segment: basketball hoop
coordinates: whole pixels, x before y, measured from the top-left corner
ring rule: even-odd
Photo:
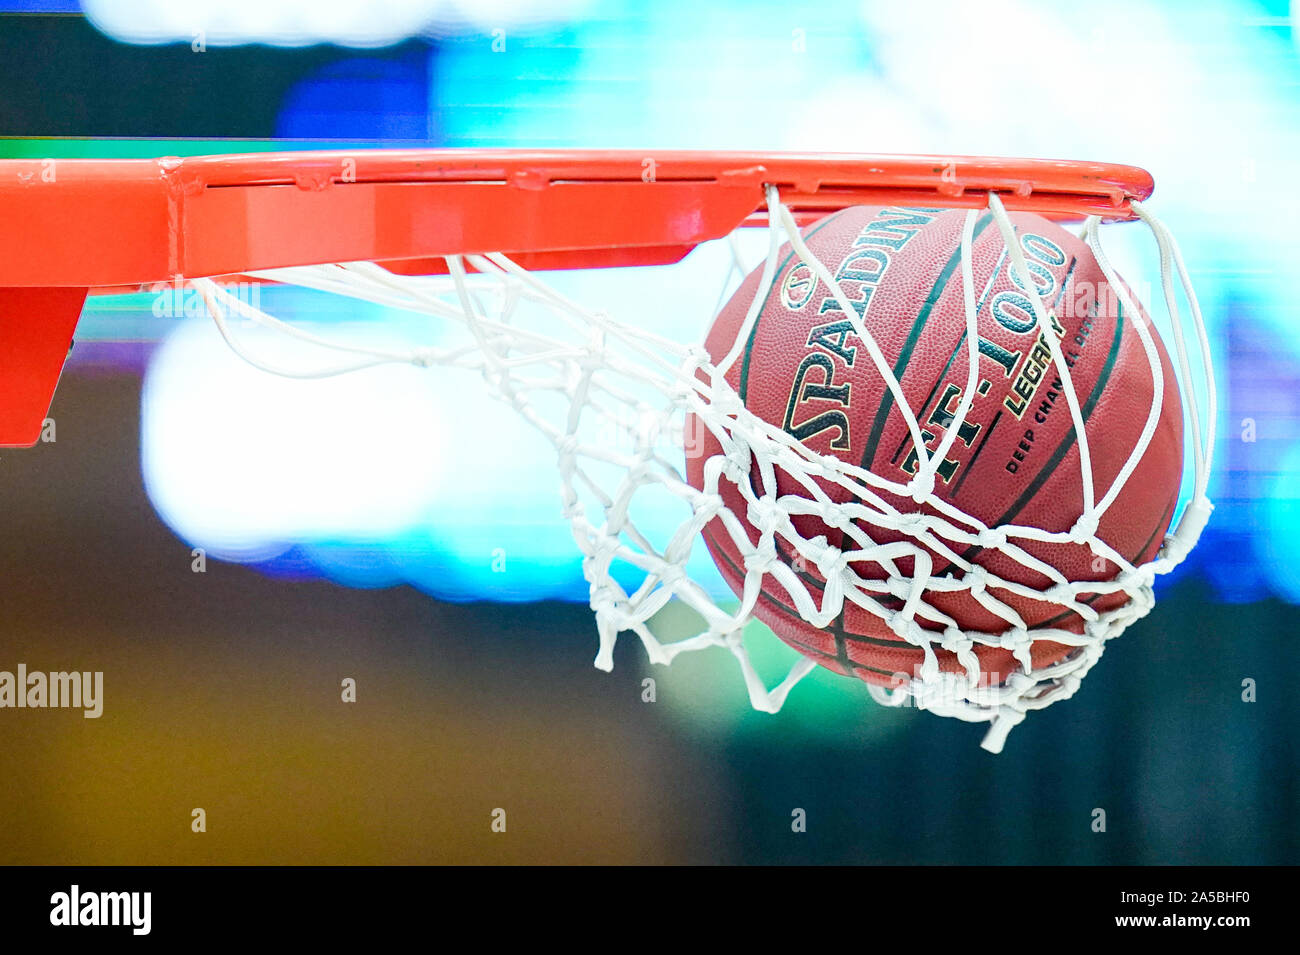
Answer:
[[[924,651],[922,667],[870,692],[887,706],[909,701],[943,715],[991,723],[983,745],[995,753],[1026,713],[1072,695],[1111,639],[1152,609],[1154,577],[1171,571],[1194,545],[1212,510],[1206,494],[1213,445],[1215,398],[1208,339],[1185,266],[1170,232],[1142,204],[1154,188],[1149,174],[1133,167],[1092,163],[962,157],[474,150],[275,154],[138,161],[0,161],[0,215],[24,225],[0,236],[0,445],[34,442],[86,294],[180,279],[193,284],[230,347],[256,366],[277,374],[333,374],[386,361],[472,369],[554,444],[564,489],[562,504],[581,552],[600,640],[596,666],[609,670],[618,634],[634,632],[656,664],[688,651],[724,646],[737,658],[754,708],[774,712],[815,662],[805,657],[770,691],[749,661],[741,634],[766,583],[778,580],[807,622],[823,627],[850,602],[866,607],[884,593],[900,605],[884,619],[900,644]],[[861,204],[986,210],[1005,236],[1014,234],[1009,210],[1084,221],[1081,234],[1131,315],[1140,311],[1105,257],[1099,225],[1140,219],[1155,238],[1195,460],[1192,499],[1154,559],[1135,566],[1097,536],[1097,524],[1147,447],[1149,425],[1113,487],[1086,489],[1076,526],[1064,534],[1030,526],[989,526],[933,497],[934,477],[943,457],[918,443],[916,476],[903,485],[808,447],[747,409],[717,363],[696,343],[673,342],[567,299],[536,274],[537,270],[673,263],[700,244],[748,227],[768,230],[768,254],[756,301],[771,289],[777,251],[785,242],[843,303],[841,286],[800,240],[799,229],[835,211]],[[462,341],[445,347],[401,352],[336,344],[295,328],[223,291],[218,279],[232,275],[306,287],[424,313],[458,329]],[[1109,581],[1077,581],[1038,566],[1050,583],[1031,592],[1083,618],[1082,632],[1029,626],[992,591],[1017,593],[1026,588],[961,558],[960,547],[994,548],[1019,562],[1033,561],[1021,543],[1057,539],[1087,546],[1120,569]],[[744,565],[738,608],[724,609],[685,569],[705,527],[716,520],[726,527]],[[270,364],[247,350],[226,319],[239,315],[347,360],[307,373]],[[896,568],[884,581],[861,578],[841,549],[800,533],[793,518],[810,514],[847,532],[859,550]],[[927,598],[960,588],[1007,622],[1001,631],[962,630]],[[700,620],[696,636],[665,643],[655,633],[655,616],[674,600],[688,606]],[[684,477],[682,448],[693,446],[687,422],[706,430],[723,450],[704,462],[702,487]],[[996,684],[982,679],[975,649],[1005,648],[1021,666]],[[776,541],[820,574],[820,600],[775,553]],[[676,507],[678,524],[656,539],[639,518],[645,507]],[[974,298],[969,227],[961,240],[962,277],[969,315]],[[1032,650],[1045,639],[1071,648],[1062,660],[1035,667]],[[1017,243],[1008,242],[1013,273],[1024,290],[1036,287]],[[887,495],[904,495],[934,508],[925,515],[899,512]],[[1098,612],[1083,597],[1101,591],[1126,597],[1121,605]],[[727,508],[718,492],[720,481],[741,489],[744,508]],[[774,472],[808,489],[803,496],[775,493]],[[928,555],[951,553],[953,571],[936,577]],[[844,307],[860,342],[876,346],[861,317]],[[886,549],[866,530],[876,526],[904,539]],[[1033,293],[1034,318],[1046,332],[1049,307]],[[630,436],[622,446],[598,439],[603,427]],[[1055,345],[1051,359],[1068,386],[1067,364]],[[818,490],[832,484],[850,495],[837,503]],[[899,400],[898,411],[915,431],[915,415]],[[1077,429],[1081,458],[1086,462],[1087,435]],[[939,666],[940,653],[960,661],[956,668]],[[1202,359],[1195,375],[1189,337]]]

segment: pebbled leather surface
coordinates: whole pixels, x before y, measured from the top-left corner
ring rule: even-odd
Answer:
[[[1083,510],[1079,447],[1057,370],[1049,358],[1037,383],[1032,380],[1044,354],[1036,325],[1030,329],[997,225],[985,211],[979,217],[972,258],[980,335],[989,351],[976,365],[986,393],[976,395],[935,494],[989,525],[1017,522],[1063,532],[1073,526]],[[897,208],[853,207],[815,223],[803,232],[811,251],[831,269],[849,300],[866,301],[862,319],[899,379],[909,404],[936,450],[966,385],[969,358],[959,249],[965,211],[925,210],[926,222]],[[727,375],[754,413],[794,433],[816,452],[836,455],[901,484],[909,479],[910,433],[879,372],[856,334],[833,329],[845,315],[788,246],[745,353]],[[1060,341],[1085,418],[1097,501],[1105,495],[1136,443],[1151,409],[1154,390],[1150,364],[1134,323],[1150,323],[1146,315],[1119,314],[1100,268],[1084,243],[1059,226],[1033,214],[1013,213],[1010,218],[1063,332]],[[1098,526],[1098,536],[1136,564],[1151,560],[1168,528],[1182,474],[1182,410],[1167,354],[1151,329],[1164,378],[1162,410],[1149,448]],[[893,685],[922,660],[922,651],[901,641],[878,616],[850,602],[831,628],[819,631],[802,620],[785,590],[769,576],[755,613],[783,639],[824,666],[882,685]],[[1094,567],[1094,555],[1083,545],[1024,543],[1025,549],[1075,580],[1111,580],[1117,566]],[[750,275],[718,315],[705,343],[715,362],[729,352],[760,280],[761,268]],[[1009,625],[963,593],[930,595],[931,603],[967,629],[1001,632]],[[1017,609],[1028,624],[1080,631],[1082,619],[1057,605],[992,589],[993,594]],[[705,539],[726,580],[739,593],[744,580],[739,555],[717,520],[706,529]],[[1048,579],[995,550],[975,549],[965,556],[1005,579],[1043,587]],[[977,651],[986,677],[997,682],[1018,666],[1006,651],[981,646]],[[851,540],[813,517],[799,519],[799,532],[851,549]],[[701,455],[687,459],[688,478],[700,487],[704,460],[721,448],[706,432]],[[1036,668],[1063,658],[1070,648],[1043,640],[1032,648]],[[816,600],[821,601],[823,581],[812,567],[800,574]],[[881,578],[886,572],[874,562],[859,560],[852,566],[862,577]],[[722,494],[729,507],[744,515],[741,494],[724,482]],[[1098,611],[1123,603],[1123,594],[1095,598]],[[887,497],[902,512],[918,509],[910,497]],[[798,493],[797,484],[779,474],[777,493]],[[944,670],[960,670],[954,654],[939,652]],[[899,539],[877,527],[869,529],[878,543]],[[935,570],[960,571],[935,554]],[[843,501],[848,492],[827,485],[831,497]],[[909,559],[898,566],[904,575],[912,572]],[[789,543],[778,539],[780,552],[790,555]]]

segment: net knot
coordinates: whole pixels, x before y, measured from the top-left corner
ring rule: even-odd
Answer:
[[[846,533],[856,523],[840,506],[821,507],[819,514],[821,521],[830,528]]]
[[[412,353],[409,360],[411,365],[421,368],[429,368],[434,366],[436,362],[437,352],[433,349],[419,349]]]
[[[899,515],[896,519],[897,529],[902,533],[914,538],[926,533],[930,528],[930,517],[922,512],[913,512]]]
[[[628,487],[638,487],[651,482],[648,476],[652,474],[652,466],[643,458],[639,458],[627,466],[625,481]]]
[[[762,533],[767,534],[772,531],[782,523],[784,516],[783,510],[774,502],[766,498],[759,498],[749,504],[747,514],[750,524]]]
[[[693,377],[695,372],[710,362],[710,357],[707,350],[699,342],[689,344],[684,347],[681,367],[688,377]]]
[[[748,447],[737,445],[728,451],[725,456],[724,472],[731,481],[738,484],[746,480],[750,470],[752,459]]]
[[[1033,641],[1026,629],[1019,627],[1013,627],[1004,635],[1003,644],[1011,649],[1013,657],[1020,665],[1024,674],[1032,673],[1033,669],[1032,648]]]
[[[697,494],[692,505],[695,514],[710,519],[714,518],[724,508],[724,502],[720,494]]]
[[[914,502],[918,504],[924,504],[933,494],[935,483],[935,474],[928,469],[922,469],[912,478],[908,485],[908,489]]]
[[[1002,647],[1011,651],[1018,656],[1019,652],[1026,651],[1032,646],[1033,641],[1027,628],[1016,626],[1011,626],[1003,633],[999,642]]]
[[[622,616],[622,612],[619,608],[617,597],[608,586],[591,586],[590,591],[590,597],[589,602],[593,610],[602,619],[615,619]]]
[[[843,473],[845,466],[845,462],[840,458],[832,454],[821,454],[815,456],[814,461],[819,464],[822,468],[831,473]]]
[[[608,323],[609,318],[604,312],[593,313],[593,317],[599,319],[601,323],[595,323],[590,329],[587,338],[587,346],[577,358],[576,363],[586,377],[592,373],[608,367],[608,360],[606,356],[606,331],[604,325]]]
[[[986,528],[979,532],[977,538],[979,546],[985,549],[1000,550],[1006,547],[1008,539],[1005,529],[1001,526],[997,527]]]
[[[973,642],[965,632],[957,628],[945,628],[941,637],[937,642],[942,649],[955,654],[962,654],[972,648]]]
[[[1076,603],[1077,598],[1076,587],[1068,583],[1056,583],[1045,589],[1042,593],[1043,601],[1056,604],[1067,610],[1079,610],[1084,608]]]
[[[848,563],[842,550],[834,545],[825,545],[814,559],[818,571],[824,579],[829,581],[832,577],[839,574]]]
[[[602,535],[596,537],[591,546],[591,558],[599,567],[608,567],[617,555],[620,545],[616,538]]]
[[[1076,543],[1085,543],[1095,535],[1099,525],[1098,515],[1090,511],[1080,516],[1070,533],[1071,540]]]
[[[695,390],[689,369],[677,380],[666,386],[665,390],[674,407],[685,407],[691,404],[691,399]]]
[[[559,438],[556,442],[556,447],[557,451],[561,457],[573,457],[579,446],[579,440],[575,434],[569,433]]]
[[[720,381],[718,388],[711,388],[708,403],[710,417],[716,416],[736,418],[745,407],[736,392],[728,386],[725,381]]]
[[[969,639],[965,631],[955,626],[946,626],[942,632],[942,641],[941,645],[947,648],[957,645],[957,641]]]
[[[905,616],[901,611],[892,624],[894,631],[911,645],[924,648],[930,648],[932,640],[936,637],[935,633],[924,628],[909,614]],[[927,664],[931,653],[927,652]],[[921,671],[925,670],[924,664]]]
[[[669,563],[661,569],[659,573],[661,584],[664,588],[675,593],[678,586],[686,576],[684,568],[677,564]]]

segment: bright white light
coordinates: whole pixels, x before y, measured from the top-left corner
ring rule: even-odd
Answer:
[[[428,32],[439,34],[534,28],[568,20],[585,6],[587,0],[371,0],[363,3],[356,0],[82,0],[84,13],[100,31],[120,41],[137,44],[183,43],[224,46],[254,43],[289,46],[329,43],[354,47],[378,47],[391,45]]]
[[[432,400],[430,377],[414,368],[386,367],[323,380],[287,380],[255,370],[232,353],[209,322],[197,319],[183,322],[153,358],[144,383],[142,422],[143,473],[148,492],[158,512],[180,536],[218,556],[245,560],[270,557],[291,544],[306,540],[373,539],[405,533],[423,521],[447,466],[448,445],[442,436],[447,407]],[[278,335],[247,327],[236,329],[241,341],[257,352],[288,364],[303,356]]]
[[[563,513],[554,449],[547,438],[507,404],[493,398],[478,371],[450,368],[419,369],[398,364],[321,380],[293,380],[259,371],[235,356],[205,317],[182,321],[152,358],[143,389],[142,452],[145,486],[158,513],[180,537],[216,557],[244,562],[266,560],[294,546],[330,578],[353,586],[384,586],[406,582],[442,599],[585,599],[587,590],[570,527]],[[562,290],[587,283],[592,303],[618,306],[622,318],[685,341],[700,334],[726,267],[727,249],[714,245],[658,276],[634,270],[549,275]],[[423,317],[395,312],[345,324],[315,322],[311,329],[326,338],[399,351],[437,340],[438,329]],[[323,357],[277,332],[237,323],[232,330],[244,349],[271,365],[307,370]],[[684,515],[679,502],[646,500],[633,509],[633,518],[651,539],[666,539]],[[263,308],[302,326],[327,297],[281,289]],[[691,571],[707,585],[728,593],[702,544],[692,554]],[[703,272],[714,276],[713,291],[693,308],[682,308],[681,287],[667,277],[698,286]],[[598,432],[592,440],[634,440],[631,434]],[[629,299],[626,282],[646,291]]]

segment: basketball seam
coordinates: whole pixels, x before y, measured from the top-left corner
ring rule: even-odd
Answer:
[[[1017,515],[1048,479],[1077,440],[1076,430],[1072,426],[1069,432],[1010,509],[993,526],[1002,525]],[[1117,306],[1117,316],[1114,336],[1110,351],[1096,382],[1085,404],[1080,410],[1086,433],[1086,425],[1101,396],[1118,360],[1124,320],[1122,306]]]
[[[780,277],[784,272],[791,259],[797,257],[797,253],[792,247],[790,252],[781,262],[774,274],[773,279],[760,307],[744,351],[737,391],[742,402],[746,401],[751,352],[765,311],[771,296],[778,286]],[[824,228],[854,207],[849,207],[824,218],[809,229],[804,238],[805,243]],[[816,294],[816,279],[813,292],[808,301]]]
[[[961,261],[962,251],[960,244],[949,258],[917,315],[909,334],[892,369],[893,376],[900,386],[913,350],[934,307],[938,302]],[[861,467],[865,470],[870,470],[886,422],[893,403],[892,391],[887,388],[876,413],[868,440],[861,459]],[[987,214],[975,224],[972,240],[972,249],[975,241],[992,220],[991,214]]]

